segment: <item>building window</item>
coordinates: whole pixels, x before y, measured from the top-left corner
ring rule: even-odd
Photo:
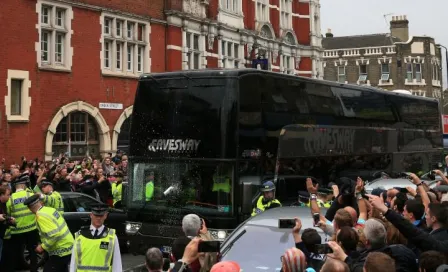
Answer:
[[[346,75],[345,66],[338,66],[338,82],[343,83],[347,82],[346,81]]]
[[[384,82],[388,82],[390,77],[390,67],[388,63],[385,63],[381,64],[381,81]]]
[[[11,115],[21,115],[22,111],[22,90],[23,80],[21,79],[12,79],[11,82]]]
[[[439,66],[437,64],[433,64],[433,79],[434,81],[438,81],[439,79]]]
[[[222,67],[225,68],[239,68],[241,62],[240,55],[240,46],[238,43],[234,43],[229,41],[222,41],[221,44],[221,49],[220,54],[222,57]]]
[[[8,88],[7,96],[5,98],[5,102],[6,114],[8,122],[25,122],[29,121],[30,109],[31,103],[31,99],[29,96],[29,91],[31,84],[28,71],[14,70],[8,70],[7,86]]]
[[[422,68],[420,63],[416,63],[415,66],[415,76],[416,82],[422,82]]]
[[[269,22],[269,0],[256,0],[256,20],[258,21],[265,22]]]
[[[413,67],[412,63],[407,63],[406,81],[411,83],[412,81],[413,83]]]
[[[39,18],[40,18],[38,25],[39,31],[39,39],[38,62],[40,68],[50,68],[66,70],[71,68],[71,49],[70,45],[71,39],[71,27],[72,11],[70,6],[65,6],[57,4],[38,1]]]
[[[367,66],[366,64],[362,64],[360,65],[359,66],[359,76],[358,81],[361,83],[363,83],[367,81]]]
[[[283,66],[283,73],[288,74],[294,74],[294,59],[290,56],[284,55],[282,56]]]
[[[221,8],[227,11],[234,13],[241,13],[242,6],[241,5],[241,0],[220,0],[220,2]]]
[[[201,59],[201,50],[205,46],[201,43],[201,39],[202,40],[200,35],[196,33],[186,32],[186,37],[187,57],[186,61],[187,69],[193,70],[191,69],[200,69]]]
[[[111,16],[104,14],[102,16],[103,31],[102,36],[103,43],[102,58],[102,70],[103,74],[114,75],[138,76],[144,72],[149,72],[149,68],[145,67],[150,66],[144,62],[149,58],[149,24],[145,22],[140,22],[121,17]]]
[[[56,154],[69,152],[72,157],[83,157],[88,153],[93,154],[97,153],[99,146],[99,136],[96,122],[93,117],[86,113],[82,112],[72,112],[61,120],[56,129],[56,132],[53,138],[53,152]]]
[[[292,29],[292,1],[290,0],[280,0],[280,27],[284,29]]]

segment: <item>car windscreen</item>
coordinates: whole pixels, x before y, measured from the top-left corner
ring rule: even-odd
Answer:
[[[281,267],[281,262],[280,258],[285,252],[289,248],[295,247],[295,243],[290,229],[279,229],[276,227],[246,226],[246,233],[238,238],[230,249],[225,254],[222,258],[222,261],[235,261],[240,265],[243,271],[280,271]],[[226,247],[225,243],[222,248]]]

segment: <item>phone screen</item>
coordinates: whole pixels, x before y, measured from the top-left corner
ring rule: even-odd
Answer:
[[[201,241],[199,244],[198,248],[198,252],[220,252],[220,242],[218,241]]]
[[[294,228],[296,224],[295,219],[279,219],[278,224],[278,228],[283,229],[290,229]]]
[[[318,226],[318,224],[320,220],[320,215],[319,213],[315,213],[313,214],[314,226]]]
[[[334,253],[328,244],[315,244],[314,246],[315,252],[312,253],[321,254],[325,254]]]

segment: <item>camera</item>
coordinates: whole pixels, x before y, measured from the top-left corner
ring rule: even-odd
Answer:
[[[435,171],[430,171],[430,173],[428,173],[427,177],[431,180],[435,180],[436,179],[436,175]]]
[[[4,216],[6,224],[9,226],[17,227],[17,223],[15,222],[13,222],[12,217],[5,214],[2,216]]]

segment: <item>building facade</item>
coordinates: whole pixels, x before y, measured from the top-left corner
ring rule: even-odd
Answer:
[[[334,37],[330,29],[323,40],[324,54],[324,79],[344,83],[372,86],[388,90],[408,90],[414,95],[437,98],[441,98],[442,84],[442,63],[441,52],[433,38],[425,36],[409,36],[409,22],[405,16],[393,16],[391,23],[391,33],[340,37]]]
[[[0,12],[0,17],[11,24],[0,25],[3,43],[0,52],[0,102],[3,106],[0,111],[0,140],[1,156],[9,163],[18,163],[21,156],[50,160],[61,153],[69,152],[71,156],[83,156],[87,153],[98,156],[121,149],[126,149],[129,139],[129,122],[138,78],[141,74],[188,69],[250,67],[254,58],[268,59],[268,70],[310,77],[323,77],[319,0],[257,0],[253,1],[233,0],[55,0],[4,0]]]

